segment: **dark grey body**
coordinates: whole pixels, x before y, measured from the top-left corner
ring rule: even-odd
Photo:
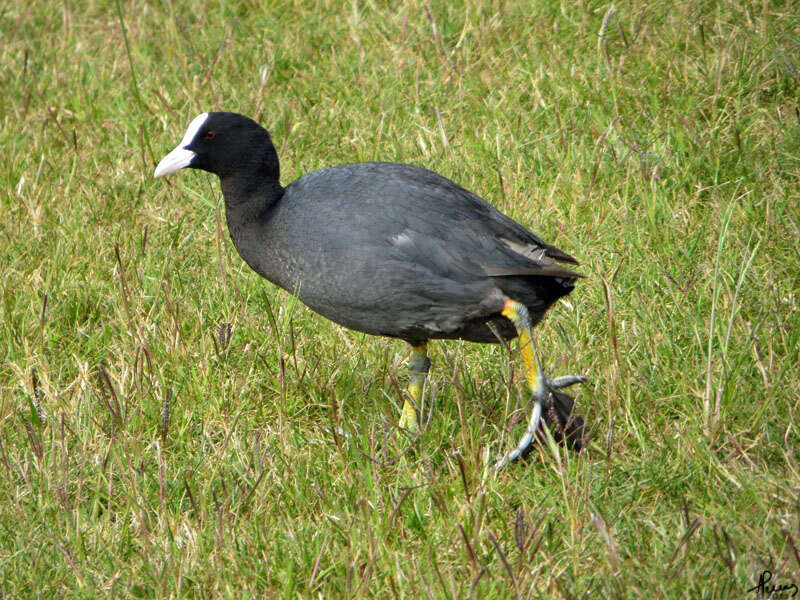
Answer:
[[[400,338],[415,344],[432,338],[458,338],[478,342],[498,341],[487,321],[507,340],[518,335],[510,321],[499,315],[509,297],[526,305],[535,325],[554,301],[571,291],[576,274],[554,262],[576,262],[572,257],[549,245],[475,195],[436,173],[413,166],[390,163],[361,163],[314,171],[282,188],[276,182],[265,191],[263,184],[256,187],[234,178],[221,177],[230,234],[240,255],[257,273],[293,294],[317,313],[348,328],[373,334]]]
[[[475,195],[442,176],[422,168],[392,163],[363,163],[339,166],[309,173],[284,188],[280,183],[279,159],[267,131],[252,119],[235,113],[213,112],[199,114],[190,124],[180,144],[161,160],[153,173],[157,178],[187,167],[209,171],[220,177],[230,235],[241,257],[259,274],[297,296],[313,310],[345,327],[371,334],[401,338],[416,346],[408,365],[412,376],[399,427],[417,429],[415,404],[421,400],[422,386],[430,364],[426,347],[417,345],[433,338],[458,338],[478,342],[494,342],[530,332],[554,302],[571,291],[577,274],[558,263],[578,263],[574,258],[543,241]],[[583,420],[572,416],[572,398],[555,390],[586,380],[578,375],[551,379],[539,368],[535,381],[530,381],[533,406],[526,433],[516,448],[497,462],[499,467],[524,455],[537,436],[541,418],[557,427],[555,436],[578,450],[585,444]],[[533,368],[531,355],[523,353],[528,370]],[[535,363],[540,364],[536,347],[532,347]]]

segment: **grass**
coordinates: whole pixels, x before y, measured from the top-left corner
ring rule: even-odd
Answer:
[[[4,598],[240,598],[244,597],[407,598],[713,598],[748,597],[766,568],[776,584],[800,584],[800,256],[800,19],[795,2],[682,2],[617,6],[594,2],[293,2],[33,2],[6,2],[0,10],[0,116],[0,264],[0,589]],[[217,181],[198,172],[153,181],[153,166],[179,139],[192,116],[210,108],[244,112],[270,128],[280,153],[284,183],[314,168],[376,158],[424,165],[458,181],[580,259],[587,279],[536,329],[552,373],[590,372],[577,400],[594,436],[581,456],[544,445],[526,462],[492,477],[485,464],[517,439],[527,407],[519,361],[502,348],[456,343],[432,345],[434,418],[416,443],[396,429],[408,350],[402,343],[352,333],[322,319],[248,270],[228,241]],[[349,440],[329,433],[339,425],[351,433]]]

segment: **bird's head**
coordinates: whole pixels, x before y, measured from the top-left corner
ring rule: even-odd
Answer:
[[[191,121],[180,143],[160,161],[153,176],[160,177],[173,173],[183,168],[201,169],[216,174],[223,180],[229,177],[240,175],[248,177],[264,176],[277,180],[279,172],[277,155],[267,131],[252,119],[239,114],[227,112],[211,112],[200,114]]]

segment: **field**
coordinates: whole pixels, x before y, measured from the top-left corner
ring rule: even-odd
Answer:
[[[0,486],[0,594],[1,598],[767,598],[768,586],[800,586],[800,8],[796,2],[678,2],[459,1],[145,2],[11,0],[0,7]],[[225,109],[247,114],[270,129],[281,159],[283,184],[313,169],[348,162],[384,160],[422,165],[452,178],[579,259],[584,278],[535,331],[552,374],[588,373],[592,380],[574,391],[593,438],[581,455],[544,443],[526,461],[494,474],[488,466],[522,434],[529,404],[517,349],[455,342],[433,343],[425,428],[417,439],[396,427],[407,377],[408,345],[341,329],[248,270],[229,241],[218,179],[195,170],[155,181],[152,170],[199,112]]]

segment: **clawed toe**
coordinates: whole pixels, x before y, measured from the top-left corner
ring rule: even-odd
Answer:
[[[555,390],[588,381],[586,376],[568,375],[542,381],[532,394],[531,401],[533,405],[530,421],[517,447],[496,461],[495,469],[499,470],[507,464],[526,457],[530,452],[542,430],[542,420],[547,424],[556,443],[563,443],[572,450],[579,451],[585,446],[585,423],[581,416],[572,414],[574,399],[568,394]]]
[[[588,381],[588,377],[583,375],[567,375],[554,378],[547,381],[547,386],[552,390],[564,388],[579,383],[583,383]]]

